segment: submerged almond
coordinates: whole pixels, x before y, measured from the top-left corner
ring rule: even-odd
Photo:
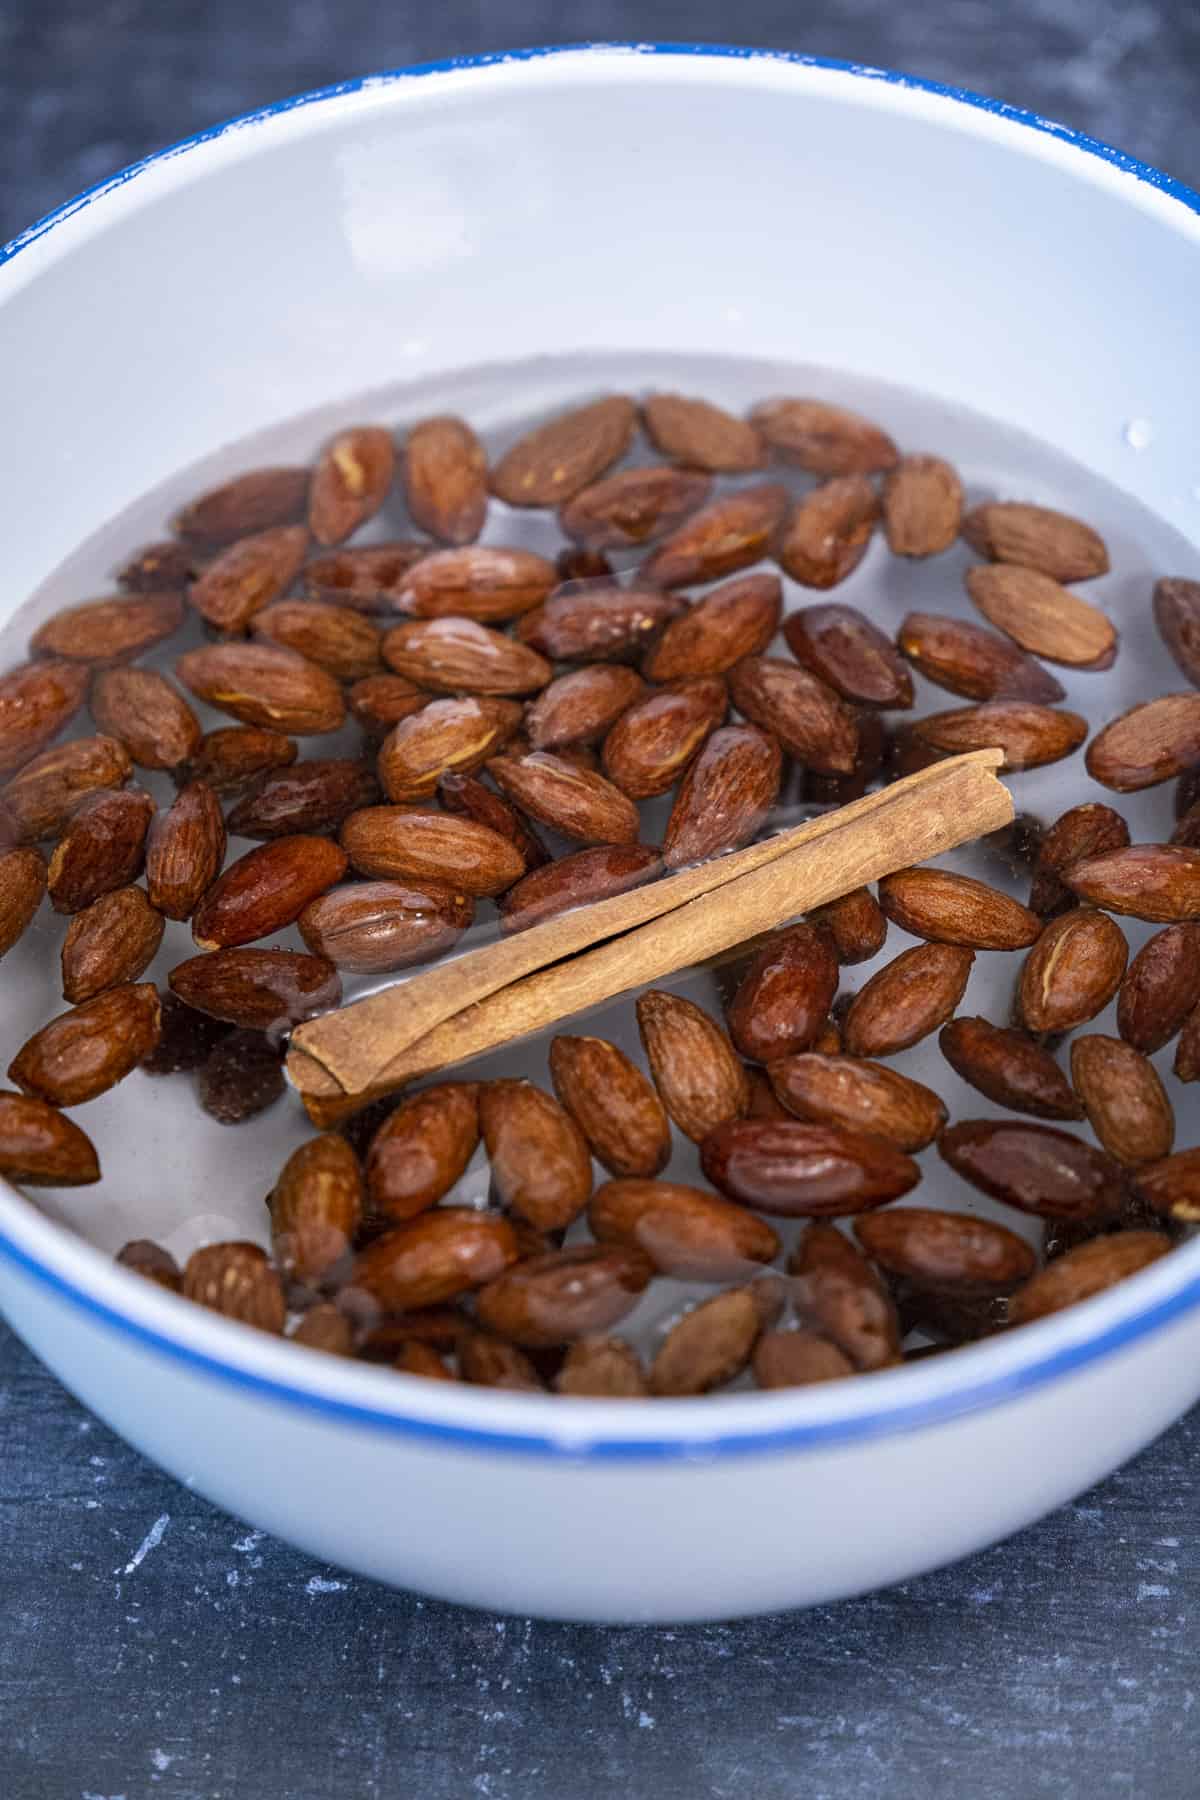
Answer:
[[[628,891],[655,877],[663,866],[657,848],[637,843],[593,846],[543,864],[524,876],[498,900],[502,930],[506,933],[518,932],[571,908],[590,905]]]
[[[1180,923],[1169,925],[1149,938],[1129,964],[1118,994],[1117,1023],[1121,1038],[1148,1056],[1170,1042],[1200,1003],[1200,924]]]
[[[231,863],[203,896],[192,917],[192,934],[201,949],[225,948],[251,943],[276,933],[295,921],[312,900],[335,884],[345,874],[349,860],[339,845],[324,837],[299,834],[282,837],[259,846]]]
[[[1154,619],[1164,643],[1180,670],[1194,686],[1200,686],[1200,581],[1181,578],[1163,578],[1156,583],[1153,594]]]
[[[553,595],[543,606],[519,620],[516,629],[517,638],[555,661],[631,660],[639,655],[669,621],[686,613],[687,605],[679,597],[644,588],[594,587],[583,589],[569,587]]]
[[[390,434],[384,428],[367,426],[343,430],[324,450],[313,473],[308,504],[309,526],[316,541],[326,547],[340,543],[377,512],[386,500],[394,476],[395,454]]]
[[[980,705],[929,715],[915,723],[914,732],[924,743],[939,751],[956,754],[988,747],[999,747],[1004,753],[1003,771],[1041,767],[1071,755],[1087,737],[1087,723],[1079,714],[1039,705],[997,700]]]
[[[345,705],[339,684],[328,672],[293,651],[264,643],[210,644],[184,654],[175,666],[179,680],[201,699],[249,725],[264,727],[289,735],[317,735],[339,730],[345,719]]]
[[[1142,702],[1105,726],[1089,743],[1086,758],[1087,769],[1094,779],[1119,792],[1139,791],[1177,776],[1200,761],[1200,693],[1177,693]]]
[[[131,598],[106,598],[88,601],[55,614],[40,627],[29,643],[33,653],[103,666],[121,663],[138,657],[181,627],[185,614],[185,605],[178,591],[141,593]]]
[[[725,683],[717,677],[680,681],[649,693],[621,715],[605,737],[602,754],[604,774],[635,801],[666,792],[680,780],[713,731],[722,723],[729,705]]]
[[[777,799],[782,776],[782,756],[775,736],[750,723],[721,727],[710,735],[684,776],[664,832],[663,851],[667,868],[677,869],[745,845],[755,836]]]
[[[536,692],[548,684],[552,673],[549,663],[534,650],[470,618],[446,616],[397,625],[385,635],[382,646],[384,659],[390,668],[428,690],[447,694],[522,695]]]
[[[22,1091],[57,1106],[70,1107],[94,1099],[124,1079],[154,1047],[161,1027],[159,995],[151,984],[115,986],[52,1020],[23,1045],[8,1068],[9,1077]]]
[[[101,735],[72,739],[33,756],[0,792],[5,815],[12,821],[15,836],[28,841],[61,836],[80,801],[93,792],[124,787],[132,773],[132,761],[123,744],[114,737]]]
[[[1024,1325],[1077,1304],[1117,1284],[1167,1254],[1172,1244],[1164,1232],[1129,1230],[1098,1236],[1060,1255],[1030,1278],[1010,1302],[1009,1314],[1012,1325]]]
[[[1116,654],[1117,633],[1103,611],[1078,597],[1047,573],[1010,564],[984,564],[968,569],[965,580],[969,597],[989,621],[1026,651],[1056,663],[1100,670],[1111,666]]]
[[[920,1166],[886,1139],[839,1126],[791,1119],[783,1122],[747,1118],[728,1122],[709,1135],[702,1147],[701,1162],[706,1176],[726,1196],[758,1211],[789,1217],[844,1217],[889,1203],[911,1190],[921,1178]]]
[[[164,932],[164,917],[152,907],[143,888],[130,885],[101,896],[87,908],[73,916],[64,939],[61,956],[64,998],[75,1006],[111,987],[134,982],[142,975],[158,951]]]
[[[378,750],[377,768],[386,796],[394,802],[416,801],[432,797],[443,774],[470,772],[481,767],[518,729],[522,716],[520,707],[511,701],[485,695],[438,699],[395,726]]]
[[[661,454],[678,463],[716,473],[742,473],[760,469],[766,461],[766,446],[753,425],[706,400],[672,393],[657,393],[642,403],[642,419],[648,437]]]
[[[775,735],[789,754],[818,774],[849,775],[855,768],[860,734],[854,716],[841,699],[824,682],[785,658],[757,656],[742,661],[730,674],[730,693],[734,704],[750,721]]]
[[[381,631],[372,621],[345,607],[309,600],[280,600],[270,605],[254,616],[250,626],[254,637],[296,652],[343,682],[367,677],[380,669]]]
[[[974,508],[962,521],[962,536],[976,551],[995,562],[1020,565],[1041,572],[1064,584],[1105,574],[1110,567],[1107,549],[1099,534],[1083,522],[1055,510],[1019,502],[990,502]]]
[[[358,881],[326,892],[308,902],[296,921],[307,948],[339,968],[359,973],[384,973],[431,960],[452,948],[474,919],[474,904],[471,897],[428,881],[419,886],[393,881]]]
[[[694,605],[689,612],[670,623],[645,660],[642,669],[649,680],[659,683],[677,679],[724,674],[743,658],[764,651],[778,629],[782,604],[782,587],[777,576],[760,574],[741,577],[719,586]]]
[[[788,1273],[795,1279],[791,1294],[799,1319],[818,1328],[857,1369],[867,1370],[888,1367],[899,1361],[901,1333],[896,1307],[883,1281],[855,1245],[835,1226],[817,1221],[807,1226],[788,1260]]]
[[[637,1021],[650,1071],[669,1117],[686,1136],[699,1143],[720,1124],[747,1112],[751,1098],[747,1073],[737,1057],[730,1038],[706,1012],[684,997],[661,990],[646,990],[637,999]]]
[[[236,540],[299,521],[305,514],[311,475],[307,468],[271,467],[247,472],[199,496],[177,515],[173,528],[189,543],[208,549],[218,549]]]
[[[854,1232],[866,1253],[890,1275],[915,1282],[920,1286],[969,1293],[1003,1293],[1028,1277],[1036,1266],[1034,1252],[1025,1240],[1006,1227],[968,1213],[916,1208],[896,1208],[855,1220]]]
[[[221,870],[226,850],[226,829],[217,797],[205,782],[194,781],[182,789],[170,808],[154,817],[148,837],[146,855],[146,877],[150,900],[159,912],[174,920],[188,919]]]
[[[203,569],[188,591],[192,607],[211,625],[225,634],[240,634],[246,630],[255,614],[286,592],[301,569],[308,544],[308,533],[303,526],[281,526],[234,542]]]
[[[453,615],[491,624],[517,618],[544,602],[558,582],[555,565],[529,550],[491,546],[470,545],[433,552],[413,567],[398,590],[395,601],[397,609],[427,618]]]
[[[1061,877],[1064,871],[1083,858],[1129,845],[1129,830],[1123,818],[1111,808],[1099,802],[1088,802],[1069,809],[1059,817],[1040,840],[1029,901],[1031,910],[1043,916],[1052,916],[1071,907],[1075,901]]]
[[[1110,911],[1160,923],[1200,918],[1200,850],[1180,845],[1139,844],[1084,858],[1064,873],[1066,884],[1078,898]]]
[[[901,622],[897,639],[900,652],[929,680],[953,693],[975,701],[1020,700],[1046,704],[1062,700],[1066,692],[1055,676],[1001,635],[973,622],[939,614],[911,611]]]
[[[559,523],[566,536],[578,544],[597,551],[636,546],[651,542],[665,534],[708,499],[712,484],[707,474],[690,469],[652,467],[626,470],[606,477],[583,490],[559,510]]]
[[[784,486],[766,482],[712,500],[663,539],[639,569],[640,580],[668,588],[714,580],[751,565],[769,553],[789,506],[790,494]]]
[[[600,664],[569,671],[550,683],[526,709],[524,725],[530,742],[535,750],[556,750],[565,745],[596,742],[604,737],[622,714],[645,694],[645,684],[634,671],[619,664]]]
[[[46,887],[54,910],[63,913],[77,913],[105,892],[130,884],[140,874],[144,861],[147,832],[155,812],[154,800],[140,788],[98,793],[86,797],[75,810],[49,861]]]
[[[651,1177],[660,1171],[670,1157],[671,1137],[668,1119],[657,1094],[647,1079],[615,1044],[597,1037],[556,1036],[551,1042],[549,1056],[551,1076],[556,1093],[587,1139],[594,1155],[613,1175]]]
[[[922,944],[900,954],[875,974],[855,996],[843,1021],[843,1038],[847,1052],[855,1056],[879,1057],[907,1048],[944,1024],[952,1016],[963,994],[974,960],[974,951],[964,947],[940,944]]]
[[[83,706],[90,678],[88,667],[58,659],[27,663],[0,676],[0,774],[20,768],[51,742]]]
[[[839,602],[804,607],[784,620],[784,636],[797,661],[850,702],[858,705],[888,708],[911,708],[914,696],[912,678],[891,641],[859,610]]]
[[[476,1305],[480,1323],[504,1337],[530,1349],[549,1348],[606,1331],[631,1311],[654,1274],[653,1264],[638,1248],[622,1244],[581,1244],[528,1259],[499,1275],[480,1292]]]
[[[895,443],[878,426],[849,410],[819,400],[803,398],[780,398],[761,403],[752,410],[750,418],[772,448],[787,461],[817,475],[838,476],[854,473],[874,473],[892,468],[899,458]]]
[[[1042,930],[1042,920],[1028,908],[988,884],[951,871],[926,867],[902,870],[884,878],[878,886],[879,904],[887,918],[916,936],[937,942],[963,945],[974,949],[1011,950],[1030,946]]]
[[[965,1120],[948,1127],[938,1141],[939,1153],[953,1170],[984,1192],[1016,1209],[1045,1217],[1084,1221],[1113,1218],[1120,1212],[1124,1191],[1120,1168],[1109,1156],[1072,1134],[1052,1126],[1025,1121]]]
[[[587,844],[632,844],[637,840],[641,822],[636,806],[619,789],[593,770],[578,767],[561,756],[541,750],[525,756],[500,755],[489,760],[488,771],[504,793],[528,815],[575,841]]]
[[[269,1198],[273,1247],[278,1266],[297,1281],[317,1286],[346,1260],[363,1214],[365,1194],[363,1175],[357,1156],[344,1138],[329,1132],[301,1144],[286,1161]]]
[[[368,1194],[373,1211],[393,1219],[408,1219],[438,1203],[463,1175],[479,1141],[480,1133],[476,1085],[451,1081],[429,1087],[403,1101],[385,1121],[372,1140],[365,1159]]]
[[[0,1092],[0,1176],[23,1187],[40,1186],[63,1187],[91,1184],[100,1178],[100,1167],[94,1146],[81,1128],[48,1102],[23,1094]]]
[[[370,764],[348,759],[310,759],[268,775],[232,808],[227,818],[230,834],[267,840],[291,834],[335,832],[351,813],[379,801],[382,792]]]
[[[750,1272],[754,1265],[770,1264],[779,1253],[780,1240],[772,1228],[745,1208],[719,1196],[680,1183],[642,1179],[617,1179],[604,1183],[593,1196],[588,1210],[588,1222],[597,1241],[626,1243],[641,1248],[660,1272],[686,1280],[713,1281],[735,1279]]]
[[[1156,1161],[1169,1155],[1174,1142],[1174,1116],[1169,1099],[1153,1064],[1140,1052],[1118,1038],[1099,1034],[1076,1037],[1071,1046],[1072,1078],[1100,1144],[1118,1161],[1129,1168]]]
[[[942,1029],[938,1042],[948,1063],[965,1081],[999,1105],[1040,1118],[1054,1120],[1076,1120],[1083,1117],[1083,1109],[1065,1075],[1049,1051],[1019,1030],[995,1026],[983,1018],[961,1016],[950,1021]]]
[[[549,507],[568,501],[619,459],[628,447],[636,427],[636,409],[632,401],[622,396],[610,396],[563,413],[520,439],[503,456],[492,472],[491,489],[499,498],[514,506]]]
[[[188,765],[189,778],[202,780],[217,794],[225,796],[239,793],[260,779],[295,762],[297,754],[296,744],[280,733],[264,728],[248,726],[220,727],[205,735]]]
[[[894,554],[916,559],[941,553],[952,545],[959,533],[963,504],[963,488],[956,470],[945,459],[925,454],[911,454],[900,459],[888,474],[883,491],[884,522],[889,545]]]
[[[473,896],[501,894],[524,874],[524,863],[519,850],[499,834],[466,818],[431,810],[414,810],[401,805],[366,808],[347,817],[340,832],[341,844],[360,875],[419,883],[431,880]]]
[[[872,483],[862,474],[849,474],[829,480],[803,496],[794,507],[781,532],[777,552],[780,563],[791,578],[812,588],[829,589],[847,578],[862,560],[881,514],[880,501]]]
[[[443,542],[457,546],[471,543],[480,534],[487,512],[487,458],[481,442],[469,424],[457,416],[441,415],[423,420],[409,430],[404,445],[402,477],[408,510],[416,526]]]
[[[1024,1023],[1033,1031],[1045,1033],[1069,1030],[1096,1016],[1116,993],[1125,972],[1129,949],[1121,929],[1105,914],[1089,908],[1077,908],[1050,921],[1024,963],[1019,982],[1019,1006]]]
[[[121,742],[136,765],[153,770],[173,770],[188,762],[199,750],[203,734],[198,718],[181,694],[163,676],[152,670],[137,668],[115,668],[97,674],[89,701],[91,713],[101,731]]]
[[[341,1000],[341,985],[334,967],[324,958],[283,950],[236,947],[204,953],[182,962],[170,971],[169,982],[173,993],[190,1008],[248,1031],[278,1032],[317,1013],[336,1007]]]
[[[352,1272],[352,1286],[366,1294],[386,1312],[399,1314],[437,1306],[494,1279],[518,1257],[517,1243],[512,1225],[498,1213],[481,1212],[469,1207],[438,1207],[375,1239],[359,1256]]]
[[[510,1079],[484,1083],[479,1096],[479,1116],[495,1188],[501,1203],[542,1231],[564,1230],[583,1211],[592,1193],[592,1158],[581,1130],[558,1100],[527,1081]]]
[[[771,1063],[768,1072],[775,1093],[790,1113],[808,1122],[838,1125],[880,1136],[909,1152],[920,1150],[933,1141],[947,1119],[947,1109],[937,1094],[924,1085],[885,1066],[863,1058],[807,1052]]]
[[[838,986],[840,970],[831,942],[825,933],[810,925],[800,924],[774,934],[755,955],[740,982],[727,1010],[731,1036],[739,1052],[750,1060],[768,1064],[808,1049],[823,1030]]]

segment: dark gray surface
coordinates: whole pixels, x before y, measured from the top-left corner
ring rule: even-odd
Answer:
[[[1126,1795],[1168,1800],[1197,1794],[1196,1638],[1200,1623],[1200,1543],[1195,1496],[1200,1420],[1195,1414],[1128,1469],[1040,1526],[958,1567],[879,1595],[812,1612],[723,1627],[603,1631],[498,1620],[378,1590],[256,1536],[165,1478],[88,1417],[0,1327],[0,1512],[6,1561],[0,1599],[0,1796],[8,1800],[255,1800],[388,1799],[597,1800],[610,1796],[957,1800]],[[877,0],[826,3],[522,5],[442,0],[423,25],[376,0],[216,0],[202,8],[123,0],[10,0],[0,11],[0,239],[134,157],[230,114],[357,72],[475,50],[594,37],[727,38],[879,63],[991,92],[1102,136],[1194,183],[1200,182],[1200,9],[1130,0],[971,0],[904,7]],[[754,1522],[729,1520],[730,1539]]]

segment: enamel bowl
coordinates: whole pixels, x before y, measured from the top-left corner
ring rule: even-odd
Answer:
[[[751,52],[617,47],[531,53],[388,75],[281,105],[168,150],[66,205],[0,254],[0,384],[9,428],[3,618],[132,500],[237,438],[401,380],[436,394],[440,378],[536,357],[756,358],[902,382],[949,409],[963,403],[1063,454],[1155,516],[1200,574],[1200,446],[1194,297],[1200,272],[1200,203],[1194,193],[1098,144],[997,104],[874,71]],[[223,1211],[230,1160],[197,1169],[172,1097],[136,1077],[102,1146],[118,1178],[56,1213],[0,1190],[0,1303],[17,1332],[79,1398],[157,1462],[231,1512],[325,1559],[399,1585],[489,1608],[592,1621],[712,1619],[828,1600],[910,1576],[991,1543],[1083,1490],[1149,1441],[1200,1396],[1200,1244],[1193,1243],[1096,1301],[1012,1335],[897,1371],[801,1391],[649,1403],[568,1402],[424,1381],[296,1349],[173,1298],[111,1263],[115,1244],[157,1223],[122,1215],[124,1189],[151,1178],[162,1194],[203,1187],[209,1211]]]

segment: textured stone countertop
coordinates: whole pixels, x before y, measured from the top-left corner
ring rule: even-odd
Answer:
[[[840,1606],[722,1626],[607,1631],[492,1618],[390,1592],[318,1565],[230,1519],[160,1474],[82,1410],[0,1325],[0,1507],[5,1555],[0,1604],[0,1795],[10,1800],[378,1800],[419,1794],[423,1800],[674,1800],[1035,1800],[1176,1800],[1200,1792],[1196,1645],[1200,1630],[1200,1424],[1195,1413],[1123,1472],[1037,1527],[952,1569]],[[0,239],[132,159],[230,114],[355,73],[469,51],[584,38],[726,39],[872,62],[989,92],[1079,127],[1200,184],[1200,8],[1156,0],[931,0],[908,8],[880,0],[749,0],[734,13],[714,0],[605,0],[386,7],[373,0],[216,0],[190,5],[134,0],[9,0],[0,10]]]

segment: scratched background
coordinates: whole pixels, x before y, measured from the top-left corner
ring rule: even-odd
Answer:
[[[408,1800],[610,1800],[791,1800],[1193,1799],[1200,1790],[1195,1648],[1200,1626],[1200,1541],[1195,1494],[1200,1428],[1195,1414],[1105,1485],[1013,1541],[946,1572],[836,1607],[745,1623],[673,1630],[597,1630],[497,1619],[378,1590],[253,1533],[166,1479],[83,1412],[0,1326],[0,1796],[5,1800]],[[1200,186],[1200,7],[1135,0],[929,0],[907,8],[886,0],[721,4],[712,1],[522,5],[504,0],[382,7],[377,0],[211,0],[203,6],[142,0],[8,0],[0,9],[0,239],[133,158],[219,119],[293,92],[378,67],[514,45],[593,38],[726,39],[870,61],[990,92],[1100,135]]]

